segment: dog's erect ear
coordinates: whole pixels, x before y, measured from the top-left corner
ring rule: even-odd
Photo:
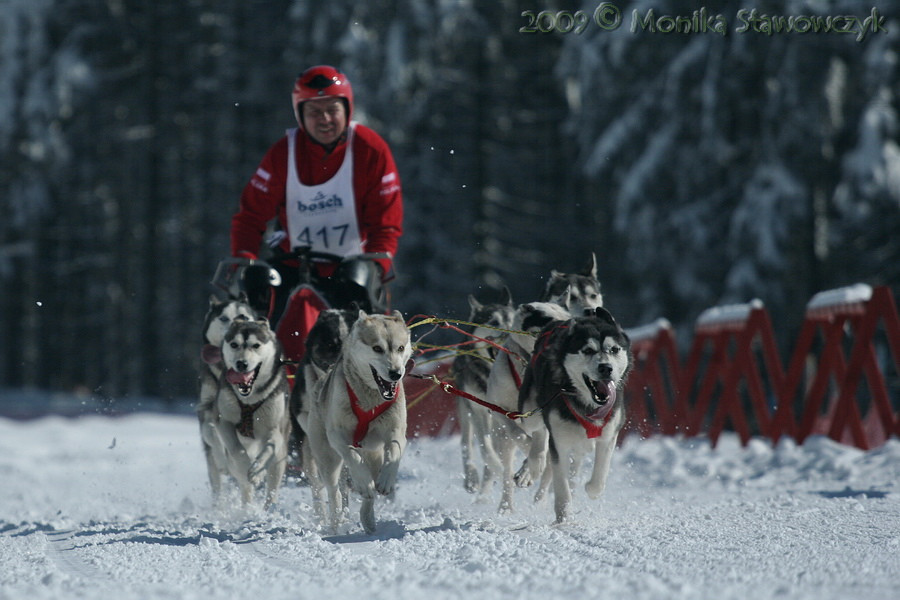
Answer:
[[[591,277],[595,279],[597,278],[597,267],[596,256],[594,252],[591,253],[591,258],[588,264],[585,269],[582,273],[583,275]]]
[[[368,317],[368,315],[364,310],[360,309],[359,310],[358,315],[358,319],[363,319],[367,317]]]
[[[502,294],[499,303],[505,305],[509,306],[513,306],[512,298],[511,293],[508,287],[504,285],[502,290]]]
[[[602,307],[596,307],[593,312],[593,316],[594,316],[615,326],[618,327],[618,325],[615,320],[611,313],[606,309]],[[589,313],[591,311],[585,311]]]
[[[219,305],[224,303],[225,301],[220,300],[215,294],[211,294],[209,298],[209,304],[210,308],[215,307]]]
[[[247,291],[241,291],[237,297],[236,300],[237,300],[244,303],[249,304],[249,298],[246,292]]]
[[[269,327],[269,322],[267,318],[265,317],[257,317],[255,322],[265,327]]]
[[[468,294],[468,301],[470,308],[474,311],[480,310],[483,306],[472,294]]]
[[[391,314],[392,317],[404,323],[405,323],[405,321],[402,314],[399,310],[394,310]]]

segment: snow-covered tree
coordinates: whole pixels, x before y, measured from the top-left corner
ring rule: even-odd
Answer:
[[[757,11],[757,15],[855,15],[863,19],[873,13],[872,2],[718,2],[705,5],[704,14],[723,18],[725,33],[682,29],[664,33],[678,15],[690,19],[700,11],[691,3],[655,0],[628,3],[621,8],[622,26],[611,30],[591,26],[582,36],[569,36],[556,72],[572,92],[567,127],[576,142],[594,221],[609,242],[608,298],[633,322],[665,316],[685,326],[704,306],[762,298],[782,322],[802,317],[804,302],[820,289],[862,281],[897,284],[896,268],[884,266],[898,257],[895,232],[900,224],[897,197],[897,13],[881,7],[887,28],[858,42],[855,35],[741,31],[740,11]],[[864,229],[867,233],[857,253],[842,246],[851,238],[860,243]],[[659,29],[645,28],[649,14]],[[583,10],[592,11],[596,3],[584,3]]]

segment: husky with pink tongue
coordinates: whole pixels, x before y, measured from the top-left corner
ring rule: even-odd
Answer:
[[[410,333],[400,313],[369,315],[361,310],[343,345],[340,357],[317,388],[308,414],[299,421],[308,437],[318,473],[309,473],[315,503],[321,502],[322,487],[327,488],[330,526],[335,531],[342,522],[344,507],[339,483],[343,466],[347,465],[353,490],[361,495],[360,520],[365,532],[372,533],[375,529],[374,502],[377,494],[390,496],[394,493],[400,460],[405,449],[407,417],[404,387],[402,381],[412,354]]]
[[[625,413],[622,390],[631,367],[630,339],[605,308],[594,308],[587,316],[548,324],[538,337],[530,362],[525,371],[519,395],[519,412],[539,411],[546,430],[553,484],[556,522],[563,522],[571,516],[571,474],[590,451],[594,452],[593,471],[585,489],[590,497],[596,498],[603,492],[619,432],[624,423]]]
[[[289,385],[283,364],[280,344],[265,318],[250,319],[240,316],[235,318],[224,337],[222,348],[223,369],[216,403],[219,415],[216,431],[223,448],[229,474],[237,481],[244,505],[252,502],[255,488],[266,482],[265,507],[270,507],[275,501],[285,471],[291,425],[288,410]]]

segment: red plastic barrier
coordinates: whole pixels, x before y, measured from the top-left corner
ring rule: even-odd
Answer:
[[[885,375],[878,363],[875,341],[879,323],[883,322],[888,348],[892,356],[895,373],[900,373],[900,321],[890,288],[858,285],[817,294],[807,306],[807,312],[780,396],[782,413],[778,415],[778,435],[790,435],[801,443],[811,434],[826,434],[833,439],[865,449],[881,445],[892,435],[900,435],[900,416],[892,408],[887,389]],[[807,382],[797,414],[798,421],[794,424],[790,411],[804,376]],[[821,337],[821,351],[816,358],[813,348],[819,333]],[[870,399],[868,412],[862,415],[861,402]],[[805,373],[812,359],[816,359],[814,372]],[[864,377],[869,393],[866,397],[860,386]],[[849,363],[843,349],[849,344]]]
[[[681,368],[673,331],[670,323],[663,318],[651,324],[625,331],[630,337],[633,360],[633,367],[627,383],[626,394],[628,400],[626,429],[636,431],[644,438],[656,432],[671,435],[676,434],[684,415],[679,415],[675,405],[680,394],[676,386],[680,378]]]
[[[818,293],[808,304],[805,321],[786,372],[780,362],[768,313],[760,302],[709,309],[698,318],[693,343],[686,363],[680,367],[671,329],[648,326],[628,332],[640,332],[633,341],[634,367],[627,386],[631,429],[645,436],[657,431],[665,434],[708,435],[714,445],[729,422],[745,445],[754,434],[777,440],[782,436],[791,436],[801,443],[811,434],[827,434],[833,439],[865,449],[882,445],[891,435],[900,435],[900,409],[893,407],[887,386],[886,370],[893,364],[894,376],[900,378],[900,317],[889,287],[870,288],[864,285]]]
[[[681,406],[683,413],[691,415],[684,431],[689,435],[697,435],[705,430],[714,446],[728,421],[740,436],[742,443],[746,444],[754,433],[770,437],[775,393],[783,379],[783,373],[775,342],[770,318],[761,301],[756,300],[748,304],[713,308],[700,315],[695,326],[695,338],[680,387],[683,392]],[[700,383],[692,408],[688,408],[687,400],[695,382]],[[705,370],[701,362],[708,345],[712,348]],[[761,346],[762,357],[757,356],[756,348]]]

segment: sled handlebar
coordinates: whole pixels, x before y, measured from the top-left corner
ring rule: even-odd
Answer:
[[[300,283],[310,284],[315,282],[318,278],[312,265],[325,262],[337,264],[339,271],[346,264],[358,261],[373,261],[393,258],[390,252],[374,252],[343,256],[315,250],[308,246],[300,246],[288,252],[276,250],[274,256],[267,259],[270,264],[283,264],[294,259],[298,263],[297,268]]]
[[[266,260],[269,262],[285,262],[291,260],[298,260],[301,262],[333,262],[338,263],[351,260],[375,260],[392,259],[391,252],[377,252],[363,253],[354,255],[344,256],[314,250],[308,246],[294,247],[294,249],[288,252],[279,252]]]
[[[231,289],[233,281],[241,279],[246,269],[252,267],[261,269],[262,277],[268,281],[268,285],[279,287],[282,281],[281,276],[272,265],[284,263],[291,260],[297,260],[301,282],[310,283],[314,278],[311,266],[316,262],[323,262],[342,263],[357,260],[363,260],[372,261],[393,258],[390,252],[375,252],[344,256],[313,250],[309,247],[298,247],[289,252],[278,252],[274,255],[265,259],[234,257],[223,259],[218,265],[211,284],[232,294],[236,293]]]

